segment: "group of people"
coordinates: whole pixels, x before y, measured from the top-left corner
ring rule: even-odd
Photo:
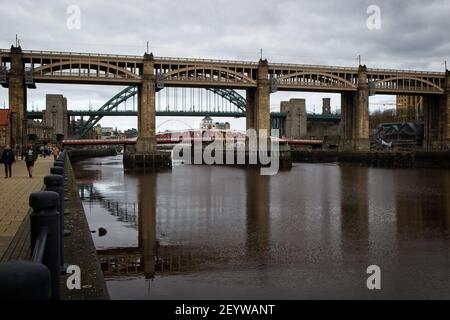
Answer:
[[[12,178],[12,168],[16,161],[16,156],[10,146],[11,145],[7,145],[2,151],[0,159],[0,163],[4,163],[5,174],[5,178]],[[38,156],[38,154],[34,147],[29,143],[27,147],[24,151],[22,155],[22,159],[25,160],[26,165],[29,177],[32,178],[34,164]],[[55,160],[56,160],[59,154],[59,149],[55,146],[51,149]]]
[[[49,145],[41,145],[39,148],[39,152],[41,155],[41,156],[45,158],[47,156],[53,155],[55,159],[56,161],[56,159],[59,154],[59,149],[57,146]]]

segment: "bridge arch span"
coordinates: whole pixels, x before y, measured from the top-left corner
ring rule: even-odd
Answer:
[[[252,84],[256,85],[256,81],[250,77],[242,73],[228,69],[219,67],[209,66],[194,66],[192,67],[187,67],[174,70],[164,73],[165,80],[182,80],[207,81],[228,82],[234,82]]]
[[[395,77],[390,77],[383,79],[373,81],[374,85],[375,85],[375,89],[396,89],[400,87],[398,82],[402,80],[407,81],[414,82],[423,84],[425,89],[429,90],[430,89],[434,90],[438,92],[443,92],[443,89],[438,85],[430,81],[426,80],[422,78],[415,77],[397,76],[393,76]],[[412,86],[413,90],[414,89],[418,88],[416,86]],[[405,86],[408,87],[412,87],[410,86]]]
[[[350,81],[343,78],[330,73],[318,72],[306,71],[302,71],[281,76],[277,77],[278,85],[297,85],[301,82],[302,83],[312,81],[311,86],[323,86],[342,87],[354,89],[356,90],[357,88],[356,84],[355,84]],[[319,82],[319,84],[315,84],[314,82]]]
[[[69,60],[65,61],[55,62],[47,64],[34,68],[33,72],[35,76],[39,76],[56,75],[60,72],[65,71],[70,71],[70,74],[77,74],[81,73],[81,75],[86,74],[93,77],[100,76],[100,72],[105,73],[100,77],[109,77],[113,78],[116,77],[128,79],[134,79],[138,80],[141,79],[141,76],[128,70],[115,65],[99,61],[90,61],[90,62],[79,60]],[[87,70],[87,72],[81,72],[81,70]]]

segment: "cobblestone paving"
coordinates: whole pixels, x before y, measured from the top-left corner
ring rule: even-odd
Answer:
[[[53,164],[53,157],[43,158],[39,157],[35,164],[33,172],[33,178],[29,178],[26,168],[25,161],[19,160],[13,165],[12,174],[12,178],[4,179],[4,166],[0,163],[0,253],[0,257],[2,257],[26,216],[29,209],[29,195],[33,192],[40,191],[43,186],[43,177],[50,174],[50,169]]]

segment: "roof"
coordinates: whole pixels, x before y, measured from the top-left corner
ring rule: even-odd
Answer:
[[[405,122],[403,123],[388,123],[380,124],[375,134],[375,135],[380,136],[384,136],[392,134],[397,134],[410,135],[410,136],[423,133],[423,125],[422,123],[410,122]]]
[[[9,109],[0,109],[0,126],[6,126],[8,125],[8,121]]]

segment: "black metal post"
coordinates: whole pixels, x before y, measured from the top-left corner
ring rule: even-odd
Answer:
[[[65,168],[65,164],[64,162],[60,160],[56,160],[55,162],[54,160],[54,166],[56,167],[60,167]]]
[[[60,167],[53,167],[50,169],[50,173],[53,174],[57,175],[64,176],[64,168]]]
[[[29,204],[33,211],[30,216],[31,236],[31,248],[34,248],[37,241],[42,230],[47,230],[47,238],[45,252],[43,259],[43,264],[50,270],[51,288],[51,299],[60,299],[60,253],[61,255],[60,246],[60,233],[61,235],[59,213],[56,209],[58,205],[59,199],[58,193],[51,191],[42,191],[40,192],[31,193],[29,200]]]
[[[45,191],[53,191],[58,193],[59,199],[57,207],[57,211],[59,212],[60,228],[61,232],[60,233],[60,244],[61,242],[60,250],[60,254],[61,268],[64,269],[64,210],[64,185],[63,176],[59,175],[52,174],[44,177]]]
[[[16,261],[12,262],[8,262],[0,263],[0,300],[44,300],[49,299],[51,294],[51,278],[49,270],[46,266],[40,263],[28,261]]]

